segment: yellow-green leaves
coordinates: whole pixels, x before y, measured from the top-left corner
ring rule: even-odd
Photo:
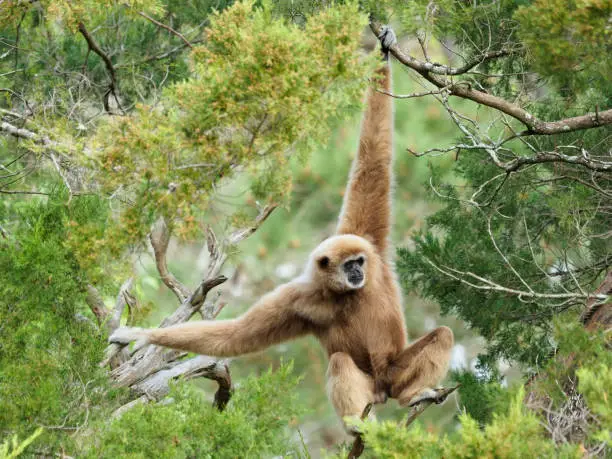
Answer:
[[[360,35],[367,22],[355,3],[330,7],[311,17],[303,28],[274,15],[265,7],[255,7],[253,1],[238,3],[221,13],[212,16],[204,44],[195,48],[191,56],[193,77],[169,89],[158,106],[139,106],[133,116],[119,118],[100,132],[95,148],[100,153],[95,159],[104,172],[102,178],[110,194],[119,191],[137,204],[122,213],[129,237],[138,237],[155,216],[162,215],[175,221],[177,231],[187,236],[198,230],[197,216],[206,212],[215,184],[239,171],[249,171],[252,177],[252,191],[259,200],[282,202],[292,187],[287,162],[292,154],[307,154],[314,145],[326,141],[333,120],[348,114],[359,105],[373,61],[364,57],[360,51]]]

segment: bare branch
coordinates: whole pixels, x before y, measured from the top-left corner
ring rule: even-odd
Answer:
[[[590,296],[586,304],[581,320],[588,330],[592,330],[602,325],[606,329],[612,326],[612,304],[609,302],[596,301],[599,295],[612,295],[612,271],[608,271],[602,283],[594,293],[594,294]]]
[[[110,314],[109,310],[104,303],[102,297],[97,289],[93,285],[89,284],[87,286],[87,291],[86,302],[90,308],[96,319],[98,326],[101,326],[108,318]]]
[[[85,39],[88,45],[89,49],[102,58],[110,78],[108,89],[104,96],[104,108],[107,113],[112,113],[109,103],[109,96],[112,94],[121,111],[124,111],[120,103],[117,93],[117,83],[115,69],[109,56],[102,50],[94,39],[90,34],[83,23],[81,21],[78,25],[78,29]]]
[[[133,279],[130,278],[124,282],[119,291],[112,314],[107,324],[107,326],[109,333],[113,332],[119,327],[121,318],[126,305],[131,308],[135,307],[135,299],[130,293],[133,283]]]
[[[34,141],[36,143],[47,146],[56,146],[55,142],[52,142],[48,137],[44,137],[32,131],[23,128],[19,128],[7,122],[3,121],[0,124],[0,130],[1,130],[15,137]]]
[[[193,45],[180,33],[174,29],[160,22],[149,16],[145,13],[141,11],[138,14],[151,22],[156,25],[168,31],[181,39],[189,48],[193,48]]]
[[[471,62],[458,70],[430,63],[419,61],[403,51],[398,44],[394,44],[389,49],[392,55],[400,62],[406,66],[413,69],[431,83],[438,88],[447,88],[450,95],[471,100],[478,103],[498,110],[522,122],[528,128],[520,135],[549,135],[570,132],[612,124],[612,109],[605,110],[555,121],[542,121],[519,106],[499,97],[472,88],[465,82],[454,83],[438,75],[459,75],[450,71],[465,73],[480,62]],[[376,22],[371,22],[370,27],[377,37],[382,25]]]
[[[259,214],[252,225],[246,228],[241,229],[236,231],[230,235],[229,240],[230,245],[235,245],[248,237],[256,231],[277,207],[277,204],[270,204],[261,209]]]
[[[448,87],[445,87],[438,90],[435,90],[423,92],[417,92],[403,95],[399,95],[380,89],[376,88],[376,91],[398,99],[406,99],[423,97],[429,95],[437,95],[442,93],[448,90]]]
[[[150,241],[154,251],[157,269],[161,278],[164,283],[177,297],[181,303],[190,295],[190,291],[169,271],[167,266],[166,255],[170,237],[170,232],[164,219],[160,217],[153,226],[150,236]]]
[[[593,298],[605,302],[610,296],[606,294],[595,294],[591,295],[579,293],[565,292],[567,293],[547,293],[532,291],[519,290],[506,287],[468,271],[463,271],[445,266],[442,268],[427,258],[425,259],[434,269],[451,278],[476,289],[482,290],[502,292],[514,295],[523,298],[546,299],[584,299]],[[472,279],[470,282],[466,277]]]

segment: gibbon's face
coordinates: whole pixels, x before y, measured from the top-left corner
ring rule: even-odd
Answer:
[[[368,271],[370,256],[373,252],[371,244],[363,238],[353,235],[342,235],[330,238],[321,243],[313,253],[315,278],[329,289],[340,293],[358,290],[365,286],[368,279]]]

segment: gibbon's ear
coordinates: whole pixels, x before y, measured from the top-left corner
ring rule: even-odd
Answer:
[[[329,265],[330,260],[329,257],[325,256],[318,258],[317,262],[320,268],[324,269],[328,267]]]

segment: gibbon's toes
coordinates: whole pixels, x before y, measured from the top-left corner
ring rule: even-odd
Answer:
[[[425,401],[429,401],[437,403],[441,403],[441,401],[438,401],[438,393],[435,389],[427,388],[422,390],[422,391],[412,398],[408,404],[408,407],[412,407],[420,403]]]
[[[390,47],[396,44],[397,40],[396,36],[394,32],[389,25],[383,25],[379,33],[378,37],[381,43],[381,47],[383,52],[388,53]]]

